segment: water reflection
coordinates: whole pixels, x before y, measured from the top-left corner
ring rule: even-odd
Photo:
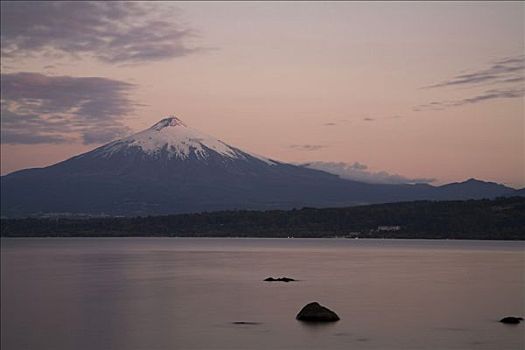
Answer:
[[[523,325],[508,327],[497,322],[505,314],[525,314],[525,251],[521,242],[481,242],[329,240],[167,239],[26,239],[22,240],[2,240],[1,269],[1,344],[2,350],[31,348],[46,349],[196,349],[211,348],[268,349],[311,348],[346,349],[350,346],[369,349],[442,348],[524,348]],[[303,306],[315,300],[333,310],[342,318],[336,323],[313,324],[296,321],[295,316]],[[291,283],[263,282],[267,276],[291,276],[301,281]]]

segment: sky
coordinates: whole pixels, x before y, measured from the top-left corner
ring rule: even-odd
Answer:
[[[525,186],[524,104],[525,84],[525,2],[46,2],[1,2],[1,171],[3,175],[24,168],[46,166],[87,151],[115,139],[146,129],[165,116],[174,115],[193,127],[241,149],[281,161],[296,163],[314,163],[352,178],[387,183],[424,183],[441,184],[475,178],[520,188]]]

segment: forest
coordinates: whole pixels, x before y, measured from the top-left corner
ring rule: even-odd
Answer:
[[[443,201],[419,201],[336,208],[305,208],[289,210],[254,211],[240,210],[159,216],[135,217],[37,217],[1,220],[1,237],[171,237],[293,237],[312,238],[316,237],[373,238],[518,240],[525,240],[525,197],[512,197],[489,200]]]

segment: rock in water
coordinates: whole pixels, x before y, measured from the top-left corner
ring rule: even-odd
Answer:
[[[508,316],[510,317],[505,317],[500,320],[499,322],[507,324],[519,324],[523,319],[522,317],[518,317]]]
[[[234,321],[236,322],[232,322],[232,324],[239,325],[257,325],[261,324],[259,322],[245,321]]]
[[[340,319],[336,313],[323,306],[316,302],[312,302],[304,306],[298,314],[297,313],[296,319],[301,321],[310,322],[334,322],[340,320]]]
[[[277,282],[275,281],[282,282],[288,282],[295,281],[295,279],[286,277],[277,278],[269,277],[264,280],[264,281],[271,282]]]

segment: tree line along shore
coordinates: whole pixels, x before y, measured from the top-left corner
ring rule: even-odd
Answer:
[[[460,239],[503,240],[525,240],[525,197],[511,197],[488,200],[444,201],[417,201],[338,208],[307,208],[288,210],[254,211],[248,210],[237,210],[158,216],[130,217],[76,217],[67,215],[10,219],[6,218],[1,219],[1,237],[193,237],[217,237],[330,238],[334,237],[349,238]]]

